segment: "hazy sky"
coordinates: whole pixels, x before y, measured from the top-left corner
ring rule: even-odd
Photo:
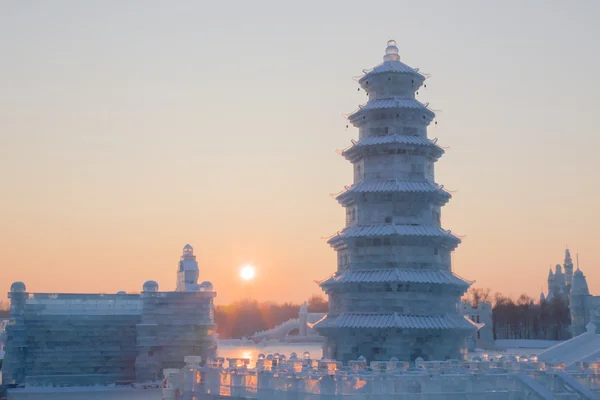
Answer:
[[[329,196],[351,183],[351,165],[334,151],[348,146],[357,133],[342,117],[367,100],[352,78],[381,62],[387,39],[397,39],[403,62],[432,75],[418,97],[437,111],[439,124],[428,132],[449,150],[436,166],[437,181],[456,193],[443,212],[444,227],[465,238],[453,256],[455,272],[482,287],[514,295],[525,292],[537,298],[550,266],[562,261],[565,244],[578,254],[592,292],[600,294],[600,172],[598,114],[600,107],[600,2],[594,1],[259,1],[4,1],[0,3],[0,289],[6,293],[12,281],[23,280],[31,292],[139,292],[145,279],[157,280],[162,291],[174,288],[176,267],[182,247],[189,242],[197,250],[202,279],[214,282],[220,304],[248,295],[261,299],[300,301],[321,290],[313,283],[336,270],[335,252],[321,239],[344,227],[344,210]],[[252,285],[243,286],[237,273],[244,263],[255,263],[259,272]]]

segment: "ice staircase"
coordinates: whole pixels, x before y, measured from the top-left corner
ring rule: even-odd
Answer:
[[[526,398],[531,398],[547,400],[551,400],[554,398],[551,392],[543,386],[531,378],[523,374],[517,376],[519,381],[524,387],[522,392],[527,394]]]
[[[556,374],[557,378],[561,379],[564,384],[568,390],[576,395],[580,399],[589,399],[591,400],[596,399],[596,395],[590,390],[577,381],[572,377],[563,372],[557,372]]]
[[[564,372],[558,370],[546,371],[532,371],[530,370],[518,375],[518,380],[521,385],[519,392],[525,394],[525,399],[545,399],[582,400],[594,400],[598,398],[594,392],[579,382],[572,376]]]
[[[586,361],[593,361],[600,357],[600,334],[596,334],[596,324],[590,323],[586,326],[587,332],[552,347],[538,354],[538,360],[551,363],[565,363],[567,367],[579,362]]]

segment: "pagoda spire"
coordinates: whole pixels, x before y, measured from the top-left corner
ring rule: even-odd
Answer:
[[[397,42],[394,40],[388,40],[387,45],[383,59],[384,62],[391,61],[400,61],[399,51],[397,46]]]

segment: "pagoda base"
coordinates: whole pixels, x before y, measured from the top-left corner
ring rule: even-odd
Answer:
[[[325,337],[323,348],[324,357],[344,362],[355,360],[362,356],[369,361],[389,361],[393,356],[402,361],[414,361],[418,358],[428,361],[443,361],[451,359],[466,360],[468,352],[468,340],[473,334],[472,330],[464,329],[415,329],[361,328],[343,329],[319,329],[319,333]]]

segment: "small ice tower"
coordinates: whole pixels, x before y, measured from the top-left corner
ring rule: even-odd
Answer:
[[[192,292],[199,291],[198,279],[199,277],[199,270],[198,263],[194,254],[194,249],[190,244],[186,244],[185,246],[179,263],[177,275],[177,286],[176,291],[185,292]]]
[[[586,278],[581,270],[577,269],[574,273],[573,278],[569,301],[570,305],[571,323],[571,332],[574,337],[586,332],[586,325],[590,320],[589,309],[588,305],[591,298]]]
[[[565,251],[564,267],[564,271],[566,279],[567,284],[570,288],[573,280],[573,276],[574,270],[573,271],[574,266],[569,249],[567,248]]]

